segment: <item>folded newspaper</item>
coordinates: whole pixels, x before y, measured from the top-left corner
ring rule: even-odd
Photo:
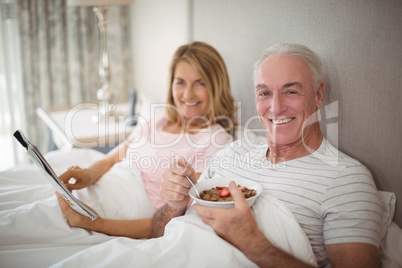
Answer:
[[[37,166],[43,171],[47,178],[69,205],[73,209],[82,215],[87,216],[94,220],[98,217],[98,214],[86,206],[77,199],[72,194],[58,177],[53,170],[44,157],[40,152],[35,145],[28,141],[21,130],[16,130],[14,136],[23,147],[28,155]]]

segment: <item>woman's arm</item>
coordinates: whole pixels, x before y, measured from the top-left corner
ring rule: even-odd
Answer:
[[[122,160],[124,157],[129,144],[128,140],[127,142],[119,146],[118,150],[107,156],[103,159],[96,162],[87,168],[83,169],[77,166],[70,167],[68,170],[59,176],[60,179],[70,191],[80,189],[87,187],[91,185],[97,181],[116,163]],[[75,179],[75,183],[69,183],[71,178]]]
[[[129,220],[116,220],[104,219],[100,217],[94,220],[92,220],[88,217],[82,215],[72,209],[65,201],[57,191],[56,193],[59,204],[63,214],[71,227],[77,227],[106,234],[116,236],[121,236],[139,239],[144,238],[151,238],[151,219]]]

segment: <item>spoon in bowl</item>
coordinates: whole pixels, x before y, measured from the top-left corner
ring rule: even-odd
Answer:
[[[194,188],[197,194],[197,197],[201,199],[200,194],[198,190],[191,180],[187,175],[186,177],[187,179],[191,184]]]

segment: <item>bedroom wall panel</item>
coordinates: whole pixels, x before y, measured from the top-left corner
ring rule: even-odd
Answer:
[[[397,0],[358,0],[354,1],[344,0],[333,1],[329,0],[286,0],[282,1],[268,0],[193,0],[193,39],[208,42],[219,50],[227,63],[236,100],[244,107],[241,111],[242,124],[255,116],[252,76],[253,65],[266,47],[278,42],[295,42],[305,44],[317,52],[323,59],[325,80],[327,85],[325,102],[327,111],[331,107],[332,118],[323,110],[320,117],[328,120],[322,121],[322,127],[331,142],[336,143],[341,150],[359,160],[371,170],[378,188],[382,190],[395,192],[398,201],[395,221],[402,227],[402,167],[400,163],[402,159],[402,91],[399,87],[402,83],[402,48],[402,2]]]
[[[188,42],[190,26],[189,19],[190,14],[189,10],[191,2],[187,0],[136,0],[131,8],[133,21],[133,42],[134,74],[135,86],[139,92],[145,94],[148,98],[158,102],[164,103],[166,99],[167,89],[168,70],[170,61],[175,51],[179,46]]]

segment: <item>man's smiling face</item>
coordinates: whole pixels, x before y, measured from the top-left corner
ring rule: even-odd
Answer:
[[[262,62],[256,72],[255,76],[256,104],[257,112],[263,125],[266,130],[268,141],[274,145],[290,145],[302,143],[302,135],[308,135],[309,127],[303,130],[306,120],[322,106],[324,88],[322,84],[315,92],[314,87],[314,82],[311,71],[306,63],[301,58],[275,55],[269,57]]]

